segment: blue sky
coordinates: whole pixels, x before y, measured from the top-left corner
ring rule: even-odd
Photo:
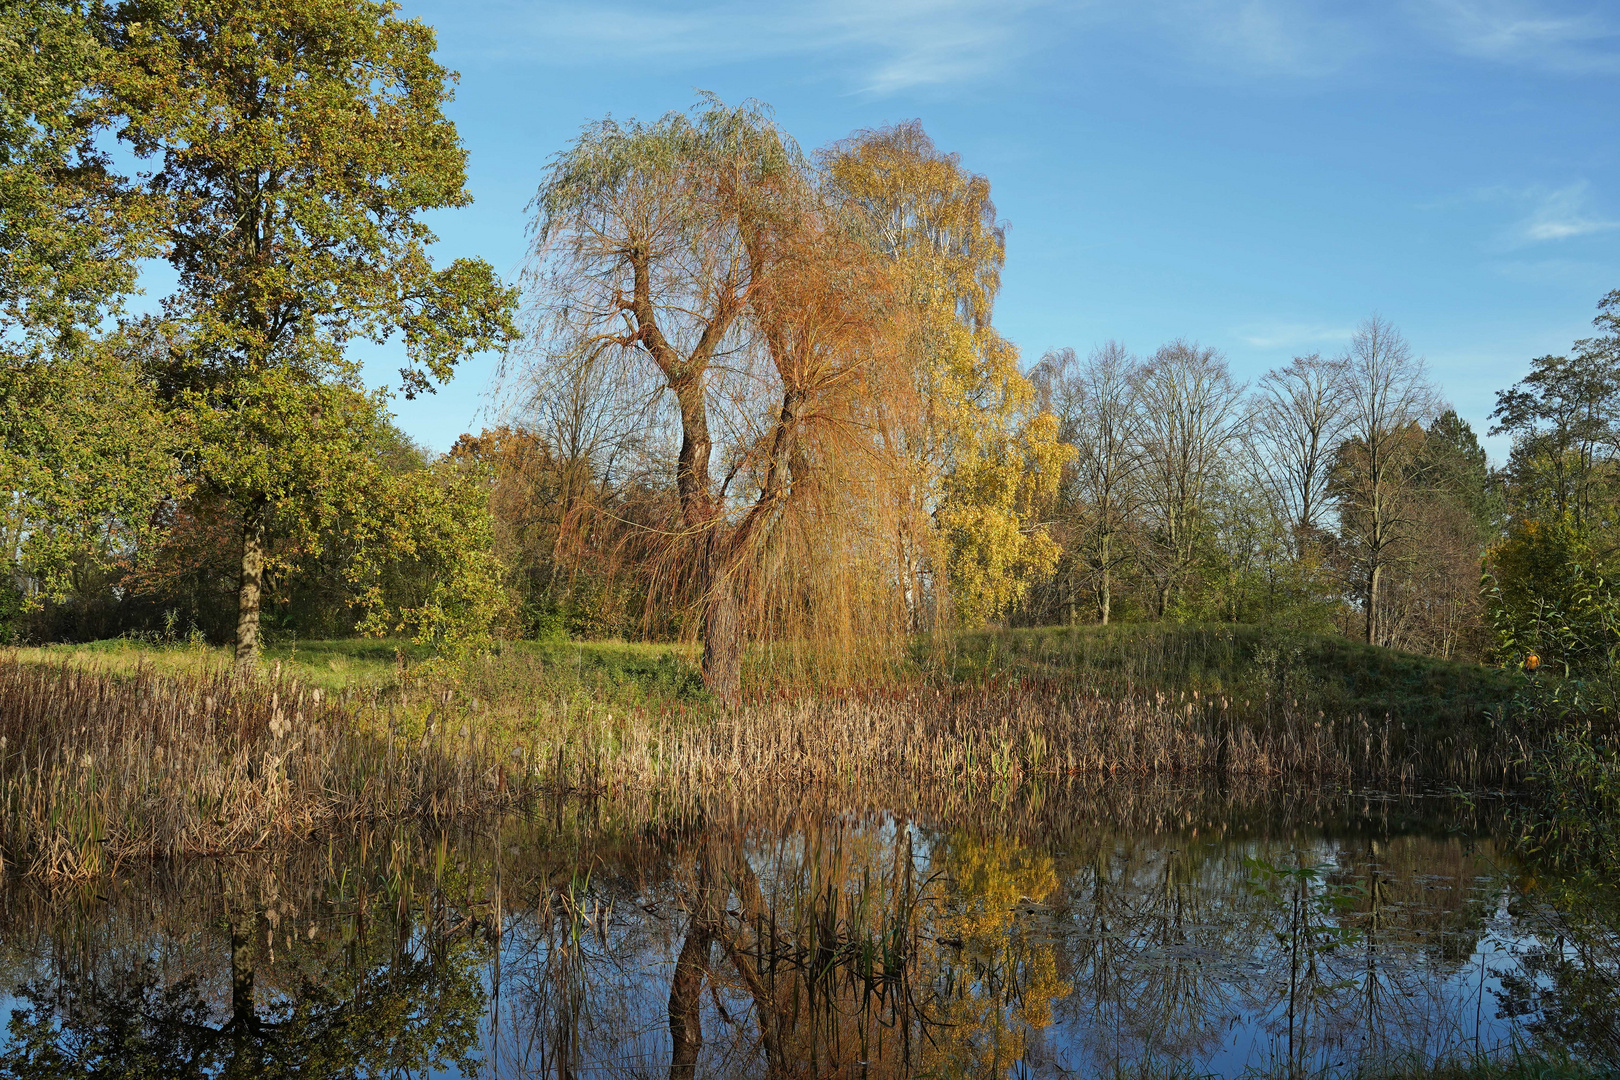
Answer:
[[[452,115],[469,150],[473,207],[435,216],[441,258],[478,254],[512,274],[524,260],[525,207],[548,160],[591,118],[654,116],[692,105],[697,89],[765,101],[808,149],[864,128],[919,117],[939,145],[991,179],[996,204],[1011,230],[997,323],[1031,365],[1046,349],[1119,339],[1140,353],[1181,335],[1223,349],[1239,377],[1251,380],[1297,353],[1342,350],[1357,321],[1375,312],[1399,325],[1451,401],[1483,436],[1495,392],[1523,375],[1528,360],[1588,334],[1596,300],[1620,283],[1620,4],[1593,0],[1379,0],[1353,4],[1290,0],[1001,0],[845,0],[663,4],[405,0],[404,10],[438,29],[441,60],[462,74]],[[436,397],[396,404],[404,428],[435,450],[488,422],[498,358],[480,357]],[[399,363],[380,349],[367,371],[385,381]]]

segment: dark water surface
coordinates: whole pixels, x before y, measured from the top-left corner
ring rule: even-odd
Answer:
[[[753,804],[562,803],[476,830],[387,829],[340,844],[129,871],[118,883],[85,890],[7,884],[0,927],[0,1009],[10,1014],[0,1076],[1068,1076],[1150,1071],[1205,1075],[1333,1073],[1378,1061],[1542,1050],[1620,1066],[1620,937],[1613,926],[1539,884],[1506,854],[1500,804],[1488,799],[1202,790],[1111,784],[1018,792],[1003,798],[829,796]]]

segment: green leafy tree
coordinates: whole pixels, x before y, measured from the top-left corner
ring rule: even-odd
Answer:
[[[1620,381],[1620,290],[1601,300],[1595,324],[1607,333],[1576,342],[1570,356],[1543,356],[1532,360],[1530,373],[1508,390],[1498,392],[1491,434],[1510,434],[1513,446],[1506,473],[1514,515],[1543,520],[1564,519],[1605,552],[1614,548],[1613,532],[1620,527]]]
[[[111,170],[109,158],[96,144],[108,121],[108,100],[101,83],[113,56],[89,18],[86,5],[60,0],[9,0],[0,6],[0,257],[0,350],[9,360],[70,351],[134,286],[138,257],[152,253],[151,201]]]
[[[121,54],[107,81],[124,121],[120,134],[140,156],[161,159],[149,188],[166,202],[167,255],[179,278],[164,312],[177,326],[158,383],[194,439],[193,467],[202,488],[228,503],[241,527],[241,569],[236,642],[238,665],[256,664],[266,542],[280,529],[304,530],[335,515],[370,468],[354,437],[360,400],[358,365],[345,348],[352,340],[402,337],[408,361],[400,374],[408,398],[450,377],[460,359],[510,340],[515,297],[483,260],[459,260],[435,270],[426,250],[435,238],[421,217],[425,211],[466,205],[465,154],[443,109],[454,77],[433,59],[434,34],[420,21],[399,18],[394,4],[372,0],[201,0],[191,3],[133,0],[115,8],[107,31]]]
[[[96,142],[109,117],[101,81],[113,57],[81,4],[51,0],[13,0],[0,6],[0,489],[8,616],[0,616],[9,634],[18,616],[45,599],[64,599],[85,575],[105,571],[145,524],[157,502],[174,489],[167,435],[149,391],[118,342],[97,340],[97,329],[134,287],[137,259],[154,251],[149,200],[114,173]]]
[[[82,575],[130,553],[147,532],[157,502],[179,489],[174,438],[138,368],[114,348],[102,344],[76,358],[52,361],[39,360],[0,367],[0,428],[5,435],[0,451],[0,481],[8,495],[0,515],[5,561],[26,578],[34,601],[65,599],[82,581]]]
[[[1498,634],[1501,655],[1515,664],[1534,654],[1540,663],[1569,674],[1607,656],[1609,613],[1614,604],[1593,552],[1571,516],[1551,520],[1523,519],[1515,522],[1504,539],[1492,547],[1487,558],[1487,602],[1490,619]]]

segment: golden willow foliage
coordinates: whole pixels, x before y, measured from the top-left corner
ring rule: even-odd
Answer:
[[[1055,497],[1063,465],[1074,452],[1060,441],[1056,419],[1037,408],[1036,392],[1020,370],[1017,350],[990,323],[1005,253],[1005,227],[997,222],[988,179],[963,169],[957,156],[940,152],[917,121],[855,134],[821,156],[829,183],[854,209],[869,244],[892,261],[911,317],[899,325],[906,336],[901,348],[921,407],[899,421],[910,514],[900,541],[907,593],[914,606],[926,592],[922,580],[934,531],[944,540],[943,558],[956,615],[965,623],[979,623],[1020,601],[1032,581],[1048,576],[1061,553],[1039,516]]]
[[[535,200],[534,258],[528,275],[533,353],[543,376],[613,366],[612,385],[649,403],[653,472],[674,490],[658,534],[652,607],[677,610],[688,633],[703,640],[705,681],[720,697],[737,697],[742,646],[748,640],[784,641],[821,673],[853,656],[881,654],[906,631],[928,624],[923,611],[944,589],[933,568],[937,534],[949,538],[944,561],[961,612],[980,619],[1018,598],[1028,577],[1049,568],[1057,553],[1031,509],[1050,494],[1062,456],[1051,420],[1031,417],[1034,394],[1018,369],[1016,351],[988,325],[1003,249],[986,183],[934,151],[918,127],[865,135],[811,163],[758,104],[731,108],[709,97],[690,114],[670,114],[653,123],[597,122],[554,162]],[[884,154],[885,140],[896,141],[899,165],[927,180],[919,186],[864,161],[865,147]]]

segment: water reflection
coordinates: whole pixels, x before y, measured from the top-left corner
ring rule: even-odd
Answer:
[[[1612,923],[1563,914],[1521,880],[1493,838],[1489,813],[1443,801],[1106,788],[1022,793],[972,805],[889,796],[854,810],[813,802],[777,806],[572,804],[462,835],[400,830],[285,856],[190,864],[74,896],[10,884],[0,928],[0,970],[11,1016],[0,1076],[1055,1076],[1156,1068],[1231,1076],[1250,1069],[1309,1076],[1373,1059],[1434,1058],[1538,1044],[1620,1064],[1620,952]]]

